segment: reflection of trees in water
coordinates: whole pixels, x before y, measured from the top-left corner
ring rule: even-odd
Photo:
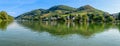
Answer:
[[[1,21],[0,24],[0,30],[4,31],[5,30],[6,30],[8,25],[13,22],[11,21]]]
[[[38,22],[24,21],[25,22],[19,21],[18,23],[25,27],[29,28],[34,31],[40,32],[45,31],[51,33],[49,34],[57,35],[61,35],[74,34],[80,34],[80,35],[89,37],[97,33],[99,33],[105,31],[107,29],[108,29],[114,25],[110,24],[103,24],[105,23],[101,24],[94,24],[80,23],[66,22],[67,23],[55,22]]]
[[[117,27],[120,32],[120,24],[117,24]]]

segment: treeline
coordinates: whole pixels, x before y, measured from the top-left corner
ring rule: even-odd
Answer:
[[[83,16],[82,14],[69,14],[69,15],[67,15],[66,16],[62,18],[62,17],[59,17],[60,19],[57,20],[63,20],[63,21],[75,21],[75,22],[114,22],[115,20],[114,16],[111,15],[90,14],[88,13],[88,14],[84,14]],[[56,19],[50,19],[50,20],[56,20]],[[55,18],[55,17],[51,17],[51,18]],[[58,18],[56,17],[56,18]]]
[[[68,21],[81,22],[115,22],[116,20],[117,19],[113,16],[109,14],[104,13],[102,14],[91,13],[87,12],[89,13],[76,13],[66,14],[60,15],[62,14],[58,14],[54,13],[56,14],[49,16],[46,17],[46,16],[35,17],[37,16],[29,17],[27,16],[23,18],[20,19],[23,20],[28,20],[32,21],[30,20],[37,21]]]
[[[2,11],[0,13],[0,21],[12,21],[14,18],[11,16],[6,13],[8,12]]]

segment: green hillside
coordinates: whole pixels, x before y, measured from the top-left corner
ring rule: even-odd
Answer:
[[[108,13],[97,9],[89,5],[82,6],[78,8],[75,8],[64,5],[56,5],[58,6],[54,6],[48,9],[39,9],[28,12],[21,15],[15,18],[17,20],[35,20],[39,21],[37,20],[48,21],[69,21],[84,22],[113,22],[114,20],[113,16],[112,16]]]
[[[75,8],[63,5],[56,5],[58,6],[54,6],[48,9],[50,11],[60,10],[67,11],[75,11],[76,9]]]
[[[6,13],[8,12],[2,11],[0,13],[0,21],[12,21],[14,18],[11,16]]]

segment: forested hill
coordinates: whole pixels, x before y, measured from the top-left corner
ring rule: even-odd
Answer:
[[[0,13],[0,21],[13,21],[14,18],[11,16],[6,13],[8,12],[2,11]]]
[[[39,9],[33,10],[29,12],[27,12],[23,14],[22,14],[15,18],[17,20],[39,20],[46,21],[51,20],[49,21],[57,20],[58,21],[59,20],[66,21],[70,20],[75,21],[113,21],[114,20],[113,16],[112,16],[108,13],[97,9],[89,5],[82,6],[78,8],[74,8],[69,6],[63,5],[57,5],[55,6],[54,6],[48,9]]]

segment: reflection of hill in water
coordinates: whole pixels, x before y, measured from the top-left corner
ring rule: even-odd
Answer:
[[[48,23],[50,22],[38,22],[24,21],[25,22],[19,21],[18,23],[25,27],[29,28],[34,31],[40,32],[45,31],[51,33],[49,34],[57,35],[61,35],[74,34],[78,34],[84,36],[91,36],[95,34],[95,33],[99,33],[105,31],[107,29],[108,29],[114,25],[110,24],[82,24],[68,23],[64,23],[54,22]]]
[[[1,21],[0,24],[0,30],[2,30],[2,31],[7,29],[7,26],[11,23],[13,22],[11,21]]]

